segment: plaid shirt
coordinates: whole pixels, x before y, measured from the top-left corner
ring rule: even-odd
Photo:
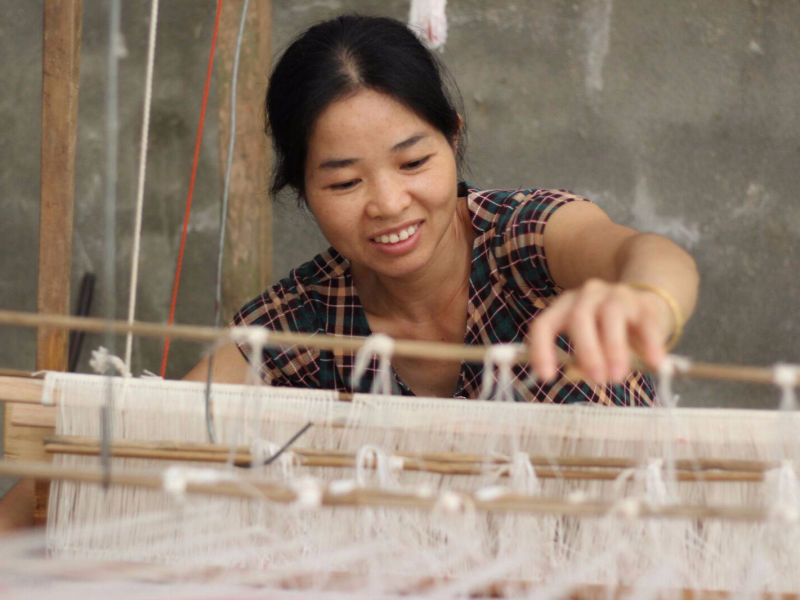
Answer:
[[[463,183],[459,194],[466,197],[475,236],[470,279],[465,344],[492,344],[524,341],[529,324],[561,291],[550,276],[544,252],[543,235],[547,220],[557,208],[568,202],[585,199],[562,191],[544,190],[480,190]],[[331,248],[293,271],[289,275],[244,306],[234,317],[234,324],[261,325],[273,330],[352,336],[369,336],[371,332],[345,257]],[[348,392],[369,390],[378,366],[377,359],[373,359],[358,389],[354,390],[350,382],[356,356],[349,352],[296,348],[270,348],[264,349],[261,376],[275,386],[319,388]],[[651,379],[639,373],[633,373],[621,384],[592,387],[583,382],[573,383],[560,372],[555,381],[546,383],[528,381],[528,365],[514,366],[516,400],[564,403],[584,402],[624,405],[650,405],[655,395]],[[463,362],[454,398],[476,398],[480,395],[483,365]],[[414,394],[393,371],[397,392],[406,395]],[[570,352],[569,342],[561,336],[557,343]]]

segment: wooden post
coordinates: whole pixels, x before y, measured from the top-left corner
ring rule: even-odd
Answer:
[[[252,0],[249,7],[239,59],[237,93],[235,145],[230,182],[223,270],[222,319],[223,325],[243,303],[260,292],[270,283],[272,255],[271,240],[271,203],[268,192],[269,184],[269,147],[264,131],[263,104],[271,62],[271,0]],[[221,174],[225,177],[230,132],[231,78],[238,31],[243,5],[243,0],[231,0],[223,3],[218,43],[217,81],[219,114],[219,135]]]
[[[44,313],[69,314],[74,189],[74,178],[82,17],[82,0],[45,0],[43,19],[43,52],[40,213],[37,311]],[[52,429],[16,425],[13,408],[5,412],[4,435],[5,456],[9,459],[46,460],[43,438],[52,434]],[[38,331],[36,370],[66,370],[68,354],[68,334],[66,330],[42,328]],[[48,483],[37,481],[34,514],[35,522],[42,522],[46,513]]]

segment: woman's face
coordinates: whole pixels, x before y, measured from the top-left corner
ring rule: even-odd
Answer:
[[[322,112],[311,131],[305,170],[305,191],[308,204],[327,240],[356,267],[366,268],[377,275],[400,279],[419,273],[447,248],[456,225],[457,177],[454,147],[442,133],[393,98],[371,90],[361,90],[355,94],[334,102]]]

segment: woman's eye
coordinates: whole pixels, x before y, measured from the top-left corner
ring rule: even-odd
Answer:
[[[402,164],[404,169],[412,170],[418,168],[423,165],[429,160],[430,156],[426,156],[422,158]]]
[[[345,190],[350,188],[354,186],[358,183],[358,180],[351,180],[343,182],[337,183],[330,185],[330,188],[336,190]]]

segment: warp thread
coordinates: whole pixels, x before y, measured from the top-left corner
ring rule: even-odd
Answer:
[[[124,377],[131,377],[131,373],[124,361],[119,357],[110,353],[104,346],[100,346],[97,350],[93,350],[88,364],[99,374],[106,374],[116,372]]]
[[[391,395],[393,392],[391,359],[394,349],[394,340],[386,334],[376,333],[367,338],[357,354],[351,380],[351,385],[355,391],[358,387],[373,357],[378,356],[378,366],[371,385],[370,394]]]
[[[478,399],[485,400],[493,398],[497,401],[514,401],[513,373],[512,368],[518,352],[522,346],[518,344],[497,344],[488,348],[484,356],[484,363],[482,376],[481,391]],[[496,369],[496,386],[493,381]]]

